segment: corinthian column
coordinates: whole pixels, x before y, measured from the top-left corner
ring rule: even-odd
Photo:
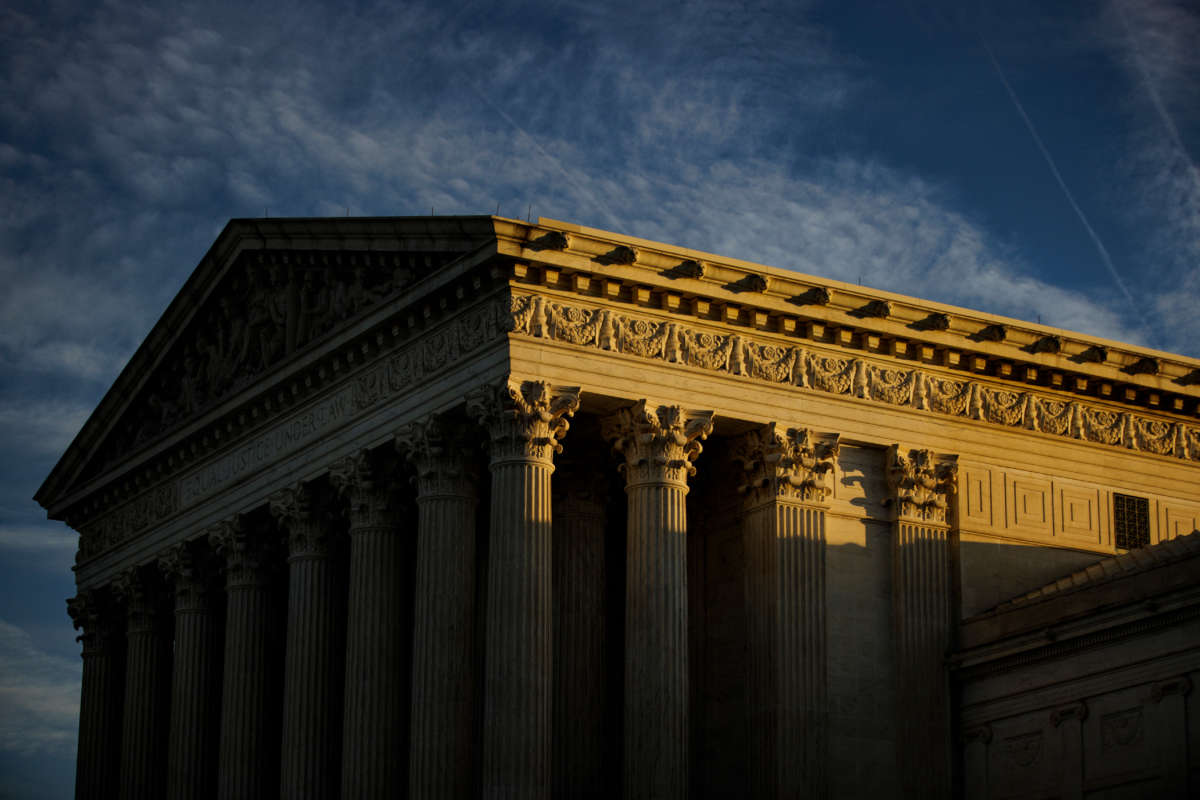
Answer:
[[[954,621],[954,599],[950,502],[955,491],[956,465],[953,457],[937,456],[928,450],[903,450],[896,444],[887,451],[887,477],[891,492],[890,503],[893,515],[893,607],[897,678],[898,764],[905,796],[941,800],[951,795],[950,697],[946,657],[950,648]]]
[[[562,449],[559,443],[579,402],[578,387],[556,389],[541,381],[485,387],[468,398],[468,410],[489,430],[491,445],[491,494],[485,670],[483,790],[486,798],[548,798],[551,784],[552,619],[551,594],[551,509],[550,486],[554,455]]]
[[[554,674],[553,720],[554,744],[553,791],[555,797],[598,798],[607,796],[604,768],[606,691],[605,614],[606,585],[605,540],[608,479],[596,469],[587,469],[577,461],[560,467],[555,480],[553,534]]]
[[[412,713],[409,779],[411,798],[466,798],[472,795],[473,781],[477,649],[475,645],[475,567],[476,473],[471,442],[461,429],[435,415],[403,427],[394,438],[399,451],[410,460],[416,469],[418,520],[414,607]]]
[[[747,471],[742,485],[746,557],[745,588],[747,607],[749,737],[751,796],[759,798],[823,797],[826,790],[827,716],[824,566],[825,556],[825,509],[831,491],[838,448],[837,435],[815,438],[807,429],[780,431],[774,423],[752,432],[734,442],[734,457]]]
[[[335,464],[330,473],[332,482],[349,500],[350,563],[347,620],[341,782],[343,799],[401,797],[406,783],[411,656],[409,634],[412,591],[408,569],[409,549],[396,481],[396,459],[364,451]]]
[[[121,728],[124,654],[124,644],[119,616],[106,594],[95,590],[85,590],[67,601],[68,612],[76,629],[81,629],[83,663],[75,795],[78,800],[104,800],[116,796],[121,743],[118,732]]]
[[[194,541],[176,545],[159,560],[159,566],[175,587],[175,636],[167,768],[167,797],[171,800],[206,800],[215,794],[218,761],[221,651],[220,623],[217,617],[218,601],[212,566]]]
[[[264,531],[254,529],[239,517],[210,528],[210,542],[226,562],[226,615],[218,789],[220,800],[248,800],[272,796],[278,773],[277,750],[278,732],[273,723],[273,688],[279,679],[272,671],[271,647],[274,633],[271,628],[273,606],[270,577],[273,554]]]
[[[688,790],[688,738],[686,510],[687,478],[695,472],[692,462],[701,450],[700,442],[712,431],[712,412],[687,412],[677,406],[650,406],[645,400],[606,419],[601,430],[623,457],[628,501],[625,623],[624,798],[685,798]]]
[[[172,646],[169,615],[164,607],[162,591],[154,573],[147,568],[137,567],[128,570],[118,576],[114,586],[117,595],[125,603],[127,616],[126,653],[126,676],[122,732],[121,797],[131,800],[160,798],[164,794],[166,753],[169,713]]]
[[[268,508],[288,533],[288,600],[285,656],[280,786],[280,795],[291,800],[312,800],[337,797],[339,781],[343,653],[335,570],[330,557],[333,519],[322,499],[311,486],[300,484],[271,495]]]

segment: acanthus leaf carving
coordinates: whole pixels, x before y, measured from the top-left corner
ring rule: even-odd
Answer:
[[[750,508],[778,499],[794,500],[805,503],[824,503],[832,493],[836,462],[839,451],[838,434],[817,437],[808,428],[780,430],[774,422],[760,429],[750,432],[734,441],[733,458],[745,469],[746,481],[738,487]]]
[[[897,520],[915,522],[923,524],[948,524],[950,504],[956,492],[957,464],[953,457],[938,457],[929,449],[915,449],[906,451],[898,445],[892,445],[887,452],[887,478],[892,495],[887,502],[891,505]]]
[[[329,500],[311,484],[298,482],[273,493],[268,500],[268,508],[275,520],[286,530],[290,557],[320,557],[329,554],[335,518]]]
[[[400,490],[400,477],[398,459],[394,454],[382,451],[369,451],[364,449],[336,461],[330,466],[329,475],[330,482],[336,491],[348,500],[348,510],[351,532],[374,528],[392,528],[399,524],[406,510],[404,500]]]
[[[626,474],[627,486],[643,484],[666,484],[686,487],[687,478],[695,473],[694,460],[702,450],[702,442],[712,431],[713,415],[712,411],[687,411],[679,406],[657,405],[642,400],[632,407],[619,410],[602,421],[601,433],[624,458],[621,470]]]
[[[83,645],[83,656],[87,657],[95,653],[104,652],[108,643],[118,647],[123,644],[119,638],[124,631],[124,620],[119,607],[114,603],[110,592],[100,589],[83,589],[76,596],[66,601],[68,614],[72,621],[74,629],[82,631],[77,638]]]
[[[207,608],[211,599],[218,590],[216,583],[221,571],[214,565],[211,550],[204,547],[202,540],[189,540],[172,545],[159,558],[157,564],[164,577],[173,582],[175,588],[176,608],[180,610],[198,610]]]
[[[554,455],[562,451],[561,441],[569,427],[569,419],[579,407],[579,387],[556,387],[544,381],[505,381],[480,387],[467,396],[467,413],[489,431],[493,464],[509,460],[530,460],[552,465]]]
[[[276,540],[261,530],[257,530],[244,516],[237,515],[212,525],[205,531],[210,545],[217,555],[224,559],[226,567],[225,574],[227,587],[251,586],[262,585],[268,578],[276,563]]]
[[[401,426],[393,437],[397,451],[412,464],[415,470],[418,489],[418,501],[432,497],[475,497],[478,477],[471,451],[479,449],[480,444],[464,426],[449,423],[444,416],[434,414]]]

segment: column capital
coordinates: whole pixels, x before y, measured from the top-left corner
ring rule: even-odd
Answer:
[[[491,445],[491,460],[493,464],[511,460],[537,462],[552,466],[554,455],[562,451],[561,441],[570,426],[568,420],[579,407],[580,388],[555,386],[543,381],[517,381],[507,380],[502,383],[482,386],[470,393],[467,398],[467,412],[489,431]]]
[[[897,444],[887,448],[886,473],[891,495],[886,502],[891,505],[894,520],[920,524],[945,526],[949,524],[950,505],[956,492],[957,456],[937,454],[927,449],[906,449]]]
[[[114,597],[125,604],[128,633],[146,633],[154,631],[161,620],[163,613],[163,591],[157,572],[149,565],[131,567],[118,574],[112,582]]]
[[[394,443],[398,452],[412,464],[415,470],[419,498],[432,496],[475,497],[477,476],[474,461],[469,454],[479,444],[472,434],[461,426],[448,422],[444,415],[432,414],[400,427],[394,435]]]
[[[270,514],[286,532],[289,546],[289,557],[320,557],[328,555],[331,543],[331,525],[334,515],[331,511],[327,497],[310,483],[299,482],[277,491],[268,498],[268,506]]]
[[[601,434],[612,443],[613,449],[626,458],[621,468],[626,474],[627,487],[642,484],[673,484],[686,487],[688,477],[695,474],[693,462],[703,449],[701,443],[713,430],[713,412],[685,410],[678,405],[652,405],[646,400],[641,400],[633,407],[622,409],[604,419],[601,426]]]
[[[399,491],[398,475],[399,461],[394,453],[379,451],[372,452],[365,449],[337,461],[330,468],[329,475],[330,481],[339,494],[348,499],[351,528],[380,527],[391,527],[396,525],[402,517],[402,503]]]
[[[109,593],[102,590],[86,589],[78,592],[76,596],[66,600],[68,613],[76,630],[83,630],[76,640],[82,642],[84,656],[103,651],[105,643],[118,635],[123,628],[118,623],[119,618]]]
[[[745,481],[738,488],[744,499],[744,506],[751,508],[777,500],[785,500],[808,504],[824,504],[832,492],[836,461],[840,447],[838,434],[819,435],[806,428],[789,428],[785,430],[773,422],[737,438],[732,445],[732,458],[745,469]]]
[[[240,514],[212,525],[206,531],[209,542],[218,555],[224,558],[226,563],[226,587],[232,587],[261,585],[266,581],[272,561],[274,543],[261,536],[252,534],[250,527]]]
[[[176,610],[181,611],[191,610],[202,611],[208,609],[211,595],[215,588],[213,579],[218,572],[212,558],[211,552],[204,548],[201,540],[188,540],[172,546],[157,560],[158,568],[166,579],[175,582]]]

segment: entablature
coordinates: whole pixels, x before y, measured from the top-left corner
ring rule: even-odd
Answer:
[[[1200,361],[1016,320],[670,246],[541,218],[536,225],[498,223],[499,252],[516,259],[512,278],[518,284],[596,298],[602,302],[654,310],[744,330],[778,334],[818,344],[964,372],[1015,387],[1041,387],[1068,395],[1193,419],[1200,417]]]

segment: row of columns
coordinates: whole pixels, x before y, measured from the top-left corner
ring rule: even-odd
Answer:
[[[465,428],[435,416],[400,428],[394,440],[416,473],[417,536],[408,536],[396,455],[366,451],[330,466],[330,482],[348,506],[348,598],[337,592],[331,500],[310,483],[269,497],[269,510],[287,532],[288,591],[282,689],[282,736],[272,725],[274,619],[271,571],[282,557],[270,538],[239,517],[210,528],[206,539],[223,561],[224,593],[210,583],[196,542],[178,545],[158,561],[175,595],[173,642],[145,571],[133,571],[115,587],[128,615],[124,651],[102,594],[89,591],[68,602],[85,644],[77,797],[121,797],[350,798],[397,796],[507,798],[599,794],[604,703],[603,496],[578,491],[552,513],[551,475],[579,390],[527,382],[487,386],[467,397],[467,411],[489,431],[491,475],[484,636],[477,634],[475,524],[479,485]],[[771,426],[740,439],[746,532],[753,796],[822,796],[827,784],[824,570],[825,516],[838,440]],[[686,550],[688,481],[713,414],[641,402],[604,419],[601,432],[621,456],[627,497],[624,650],[623,779],[627,798],[687,797],[689,767]],[[589,748],[553,731],[584,730]],[[475,673],[478,640],[483,639],[482,680]],[[110,735],[117,718],[124,720],[120,743]],[[223,649],[217,615],[224,600]],[[903,591],[926,592],[910,580]],[[413,620],[412,639],[399,635]],[[125,691],[113,692],[122,672]]]

